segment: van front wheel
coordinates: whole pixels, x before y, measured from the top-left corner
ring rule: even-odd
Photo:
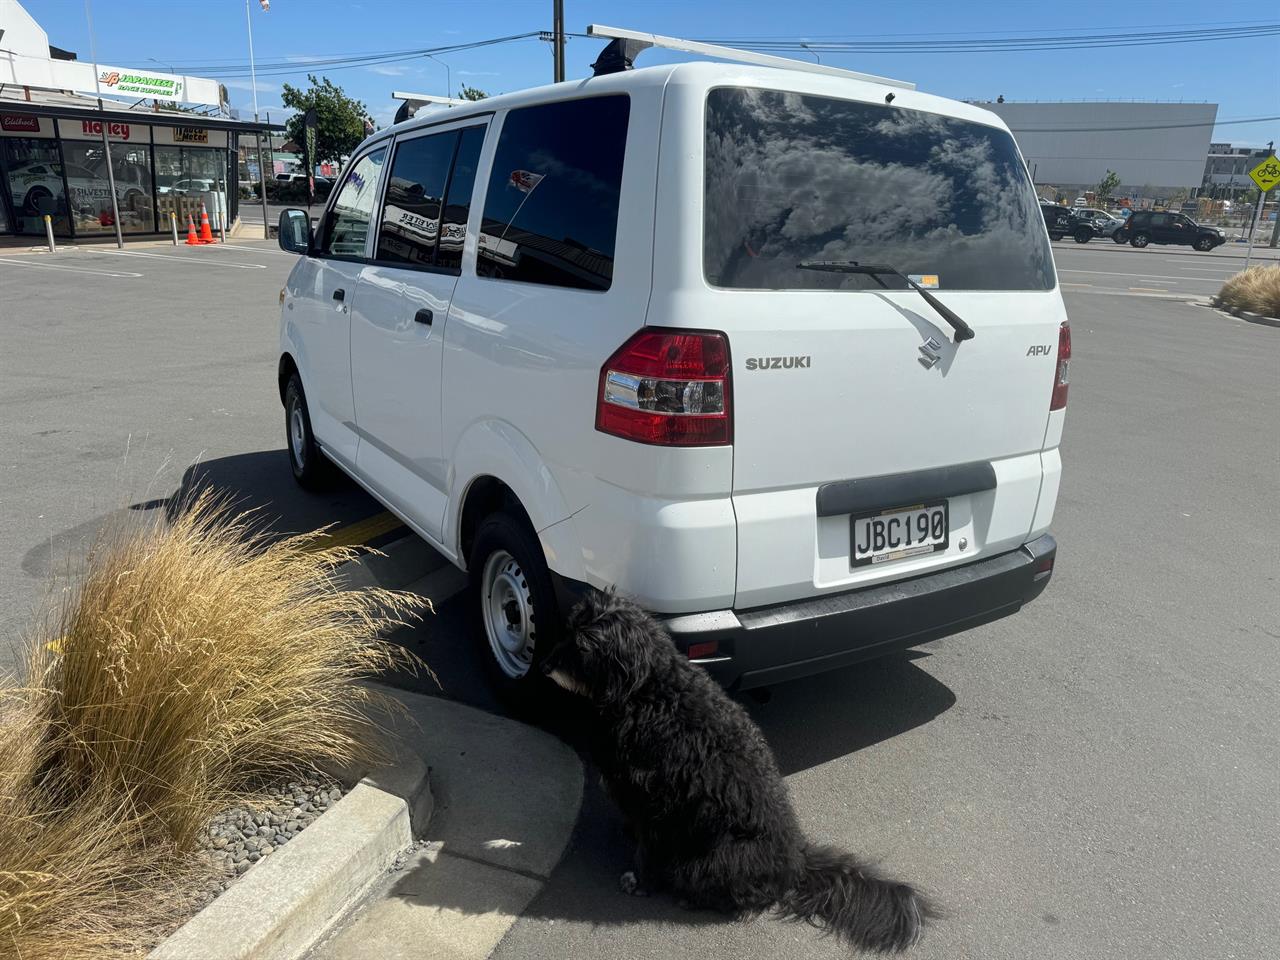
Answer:
[[[500,696],[517,705],[530,703],[549,686],[537,668],[540,657],[558,638],[560,619],[551,578],[539,541],[526,520],[512,512],[503,511],[491,514],[480,523],[469,558],[470,607],[474,633],[488,673]]]

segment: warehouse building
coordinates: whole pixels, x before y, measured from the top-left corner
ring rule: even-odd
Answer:
[[[1097,185],[1110,169],[1121,178],[1117,196],[1166,196],[1181,189],[1190,191],[1201,187],[1218,105],[1207,103],[1105,102],[1017,102],[999,101],[977,103],[1000,116],[1012,131],[1037,184],[1050,184],[1068,193]]]

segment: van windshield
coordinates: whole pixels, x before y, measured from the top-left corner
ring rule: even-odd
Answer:
[[[876,289],[880,285],[868,275],[798,269],[800,261],[847,261],[890,264],[919,283],[944,290],[1049,290],[1055,281],[1050,249],[1030,179],[1008,132],[969,121],[914,110],[780,91],[735,87],[714,89],[708,93],[706,129],[704,269],[708,282],[717,287],[741,289]]]

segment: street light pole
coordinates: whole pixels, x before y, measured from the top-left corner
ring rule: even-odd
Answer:
[[[122,227],[121,228],[111,152],[108,137],[108,123],[100,89],[100,74],[96,53],[96,41],[92,20],[90,0],[85,0],[85,10],[90,39],[98,107],[101,115],[100,128],[107,169],[114,228],[118,248],[123,249]]]
[[[437,58],[430,54],[424,54],[425,57],[445,67],[446,71],[446,85],[445,98],[452,98],[453,96],[451,85],[451,69],[448,63]]]
[[[255,140],[257,147],[260,170],[260,180],[261,202],[264,220],[264,239],[270,239],[270,228],[266,190],[266,168],[262,148],[262,130],[255,130]],[[251,83],[253,98],[255,124],[259,123],[259,111],[256,82],[256,70],[254,58],[252,28],[249,0],[245,0],[245,7],[248,35],[249,57],[251,72]],[[261,0],[264,11],[269,9],[269,0]]]

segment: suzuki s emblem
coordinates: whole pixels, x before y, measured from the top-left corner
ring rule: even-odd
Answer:
[[[922,366],[929,369],[936,365],[941,358],[939,351],[941,347],[941,343],[935,338],[931,336],[918,348],[921,355],[918,359]]]

